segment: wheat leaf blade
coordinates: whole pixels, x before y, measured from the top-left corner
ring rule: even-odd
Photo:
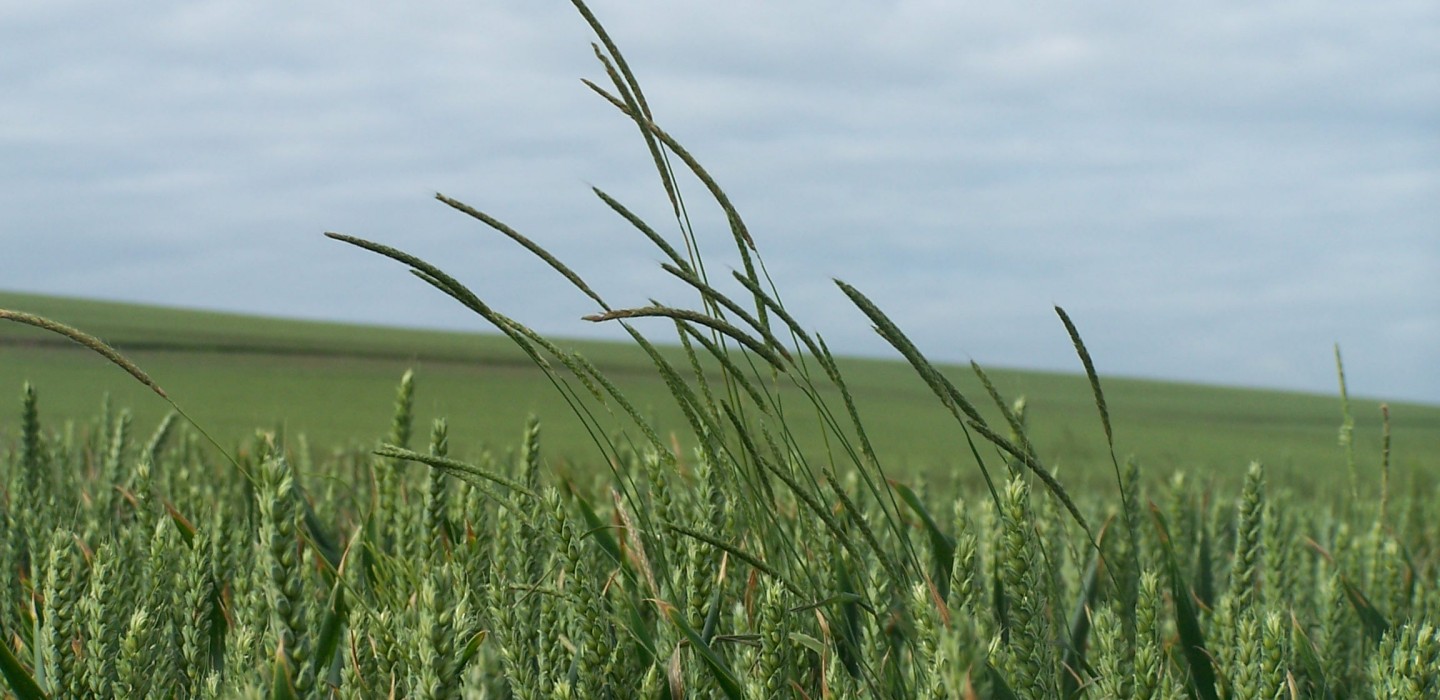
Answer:
[[[1162,550],[1163,562],[1170,584],[1172,601],[1174,606],[1176,627],[1182,646],[1182,653],[1189,666],[1192,690],[1202,700],[1219,700],[1216,688],[1216,676],[1211,653],[1208,649],[1191,594],[1177,560],[1164,517],[1159,508],[1151,503],[1151,509]]]
[[[45,700],[47,697],[36,681],[10,649],[8,633],[0,633],[0,666],[0,673],[3,673],[8,685],[20,700]]]

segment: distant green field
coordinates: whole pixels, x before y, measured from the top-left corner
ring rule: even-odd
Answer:
[[[417,370],[419,420],[447,416],[457,453],[516,445],[527,415],[539,415],[544,425],[544,446],[550,461],[586,467],[598,453],[558,391],[504,337],[283,320],[0,292],[0,306],[44,315],[93,333],[121,349],[148,371],[200,424],[226,441],[238,441],[258,428],[280,428],[290,435],[303,433],[314,449],[367,446],[386,433],[395,385],[407,367]],[[1304,486],[1343,472],[1345,461],[1336,439],[1341,416],[1338,397],[1189,385],[1104,377],[1119,449],[1160,474],[1178,470],[1225,479],[1238,478],[1252,458],[1266,462],[1274,478]],[[54,425],[93,418],[107,393],[116,406],[132,409],[141,431],[158,422],[169,407],[105,360],[60,338],[17,324],[0,324],[0,396],[13,396],[12,411],[0,413],[0,432],[13,436],[22,382],[29,380],[40,390],[42,418]],[[842,363],[877,451],[896,472],[976,477],[956,423],[902,362],[854,359]],[[1098,417],[1084,376],[992,369],[988,371],[1006,397],[1026,396],[1032,435],[1042,457],[1068,480],[1112,479]],[[578,350],[608,373],[662,429],[682,432],[685,423],[642,353],[622,343],[560,343]],[[1408,473],[1440,473],[1440,407],[1392,403],[1393,459],[1400,480]],[[1354,400],[1357,452],[1362,470],[1378,470],[1381,429],[1377,400]],[[947,372],[974,404],[989,403],[968,367],[954,367]],[[800,421],[798,443],[817,454],[824,448]]]

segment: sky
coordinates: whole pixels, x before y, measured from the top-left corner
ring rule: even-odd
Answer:
[[[933,359],[1068,372],[1081,369],[1053,306],[1063,306],[1079,326],[1101,374],[1336,393],[1333,346],[1341,345],[1352,394],[1440,404],[1440,6],[1431,0],[1115,3],[837,0],[593,0],[593,8],[631,63],[659,123],[698,157],[740,210],[786,306],[841,354],[896,357],[831,281],[839,278],[867,293]],[[677,226],[636,127],[579,81],[606,82],[584,21],[564,0],[279,2],[274,0],[54,0],[0,5],[0,289],[298,317],[477,331],[487,326],[389,261],[322,237],[330,230],[386,242],[441,265],[502,312],[556,337],[619,337],[617,329],[580,320],[596,307],[513,243],[432,198],[441,191],[503,220],[565,260],[614,306],[697,303],[657,267],[662,255],[590,192],[601,187],[676,241]],[[681,184],[712,277],[740,266],[723,217],[693,179]]]

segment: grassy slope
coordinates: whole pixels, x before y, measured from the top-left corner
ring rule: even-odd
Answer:
[[[386,432],[395,382],[407,366],[417,368],[419,419],[446,416],[452,424],[452,442],[463,455],[483,444],[506,450],[516,441],[528,413],[543,418],[548,455],[584,462],[595,452],[558,393],[507,340],[493,336],[288,321],[0,292],[0,306],[42,314],[91,332],[122,348],[203,425],[231,441],[258,427],[284,426],[290,432],[304,432],[315,447],[365,444]],[[1176,468],[1226,477],[1239,474],[1252,457],[1268,462],[1274,475],[1306,479],[1344,472],[1343,455],[1335,445],[1340,403],[1331,397],[1118,379],[1104,380],[1120,449],[1165,472]],[[0,410],[0,430],[13,433],[21,381],[31,380],[41,392],[42,418],[52,421],[93,417],[105,392],[134,411],[142,434],[169,408],[102,359],[18,324],[0,324],[0,396],[14,396],[13,410]],[[871,437],[882,456],[897,469],[956,469],[968,478],[975,474],[954,424],[906,365],[890,361],[852,360],[844,364]],[[1028,397],[1033,435],[1042,455],[1068,477],[1110,478],[1099,422],[1083,376],[996,370],[991,374],[1003,393]],[[607,371],[642,409],[652,411],[662,428],[677,429],[684,423],[643,356],[623,344],[567,342]],[[1395,463],[1400,471],[1440,471],[1440,407],[1394,405]],[[1380,453],[1378,402],[1354,401],[1360,467],[1372,475]],[[965,368],[950,373],[978,406],[986,396]]]

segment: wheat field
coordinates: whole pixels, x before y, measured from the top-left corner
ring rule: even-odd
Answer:
[[[697,159],[657,123],[617,46],[582,2],[574,2],[594,31],[605,80],[589,86],[635,124],[671,205],[681,241],[671,241],[602,190],[595,195],[655,245],[667,271],[694,292],[690,305],[612,306],[549,250],[492,217],[441,194],[440,202],[529,250],[597,305],[592,322],[620,324],[647,358],[684,421],[684,445],[662,430],[596,365],[491,308],[449,272],[394,247],[343,233],[330,238],[395,262],[505,335],[542,372],[591,436],[595,470],[559,471],[548,464],[544,422],[533,418],[508,450],[452,455],[449,423],[415,419],[424,374],[400,377],[389,430],[367,448],[335,450],[262,428],[233,448],[215,438],[142,367],[90,333],[31,314],[5,310],[0,317],[67,338],[106,358],[172,411],[157,423],[139,423],[127,407],[107,404],[91,421],[49,424],[40,408],[44,387],[27,385],[19,398],[17,435],[1,456],[0,666],[10,697],[23,698],[853,698],[1432,698],[1440,696],[1440,496],[1433,474],[1392,474],[1389,422],[1376,460],[1358,455],[1349,408],[1339,428],[1349,470],[1304,492],[1271,483],[1265,463],[1252,462],[1239,486],[1202,472],[1156,471],[1118,451],[1105,388],[1073,319],[1056,307],[1090,387],[1095,429],[1103,438],[1108,479],[1076,489],[1034,447],[1027,403],[1004,395],[981,366],[971,368],[980,391],[962,392],[860,288],[836,284],[914,372],[965,447],[955,465],[976,475],[968,486],[897,477],[892,454],[877,450],[839,362],[785,307],[741,215]],[[725,216],[733,276],[710,276],[685,212],[682,186],[697,187]],[[634,320],[660,319],[682,351],[663,353]],[[790,426],[804,420],[823,426],[821,448],[800,447]]]

